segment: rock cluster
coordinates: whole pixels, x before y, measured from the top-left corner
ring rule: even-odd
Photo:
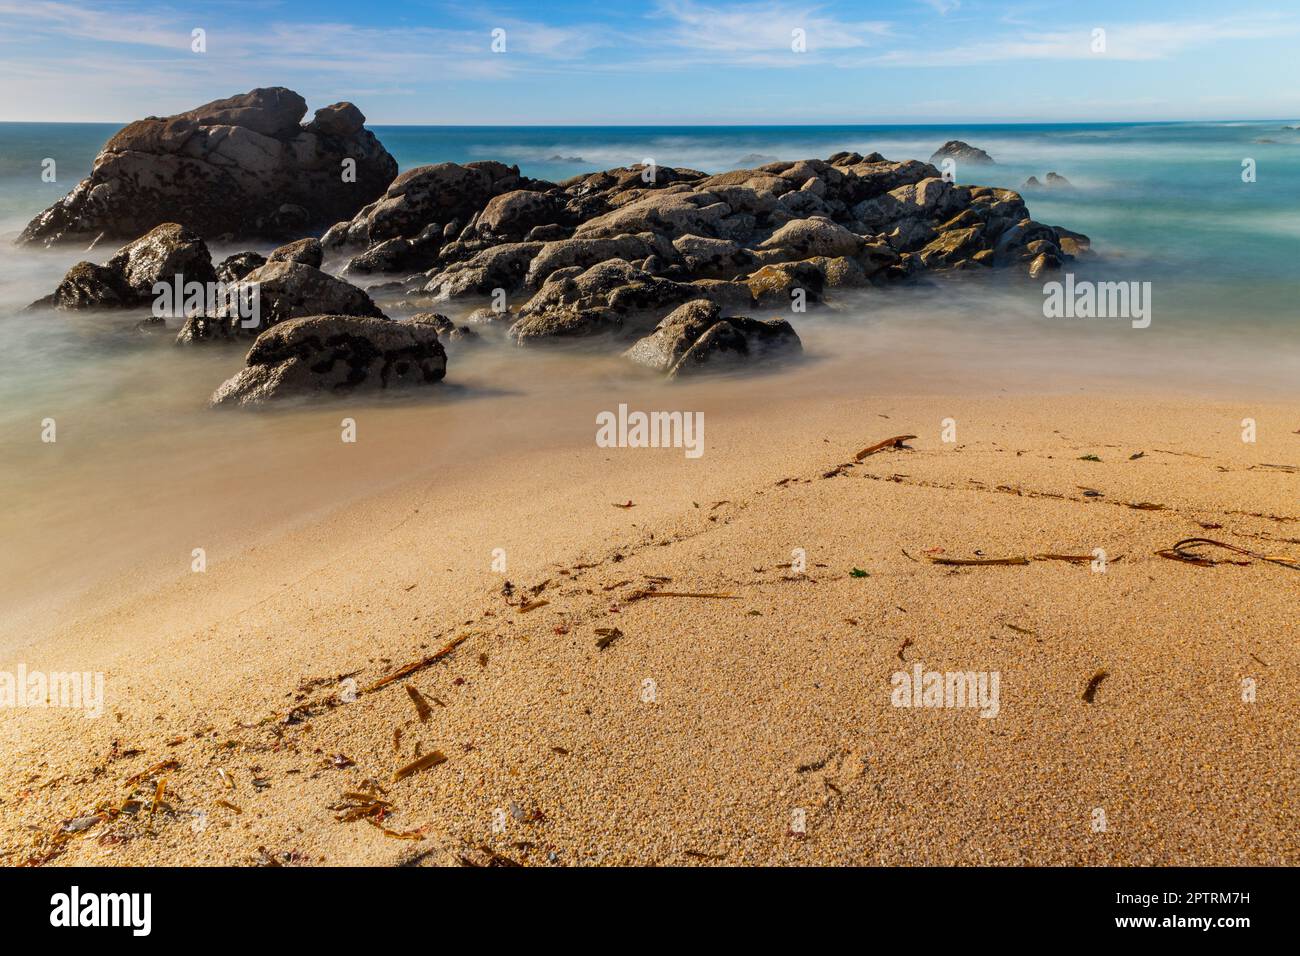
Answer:
[[[932,164],[843,151],[823,160],[779,161],[715,175],[684,168],[634,166],[581,175],[557,184],[533,179],[499,162],[441,163],[387,176],[391,158],[361,125],[365,119],[348,103],[324,109],[305,128],[297,125],[305,106],[291,91],[274,89],[209,104],[191,114],[129,126],[101,155],[117,154],[123,136],[151,138],[153,152],[182,164],[229,141],[297,156],[292,164],[215,204],[207,174],[168,179],[167,166],[131,180],[138,193],[137,221],[153,221],[166,210],[182,213],[119,250],[104,266],[79,262],[41,305],[64,309],[135,306],[147,300],[154,283],[182,273],[186,280],[227,284],[234,293],[220,306],[186,311],[179,343],[256,336],[245,369],[217,390],[216,404],[252,404],[294,393],[318,394],[438,382],[446,369],[444,343],[480,340],[474,326],[505,325],[509,340],[522,347],[574,340],[617,343],[629,361],[672,378],[799,354],[801,343],[790,322],[749,317],[764,309],[795,313],[852,289],[895,284],[933,273],[1010,267],[1036,277],[1090,251],[1087,236],[1033,220],[1017,191],[947,182]],[[303,157],[366,145],[373,160],[369,189],[339,195],[323,185],[308,218],[348,207],[320,239],[302,237],[265,255],[245,250],[213,265],[202,230],[266,234],[279,229],[257,197],[289,169],[313,168]],[[77,197],[103,187],[112,164],[107,161],[65,201],[65,211],[46,214],[30,238],[105,227]],[[407,322],[390,322],[366,291],[325,269],[327,258],[349,277],[381,275],[385,306],[416,316]],[[934,155],[971,163],[988,154],[954,140]],[[450,300],[470,312],[464,326],[429,308]],[[253,322],[239,304],[253,297],[260,308]]]
[[[295,91],[273,86],[209,103],[179,115],[134,121],[112,137],[97,156],[91,174],[59,201],[32,220],[18,242],[42,244],[137,237],[163,222],[178,222],[206,238],[268,238],[300,236],[350,216],[384,192],[397,174],[397,163],[364,125],[365,117],[349,102],[320,108],[311,123],[301,124],[308,105]]]

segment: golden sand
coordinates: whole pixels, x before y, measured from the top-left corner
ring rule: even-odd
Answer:
[[[1297,648],[1300,571],[1227,551],[1198,552],[1234,562],[1205,567],[1157,555],[1182,538],[1209,536],[1261,554],[1300,556],[1300,474],[1263,465],[1300,464],[1300,405],[1252,405],[1259,441],[1242,443],[1238,405],[1170,398],[1051,396],[968,398],[872,396],[725,413],[708,419],[707,469],[676,450],[524,449],[478,474],[431,472],[274,536],[252,535],[208,567],[83,615],[21,655],[25,667],[104,672],[107,713],[94,721],[68,710],[12,710],[0,723],[0,842],[8,864],[603,864],[1295,864],[1300,862],[1300,653]],[[1000,674],[1000,708],[990,720],[970,708],[902,708],[891,705],[892,674],[923,669]],[[1030,557],[1085,556],[1091,560],[948,567],[929,559]],[[855,461],[858,450],[900,433],[919,437]],[[638,598],[645,590],[732,596]],[[942,442],[943,419],[955,419],[957,442]],[[410,663],[407,675],[366,690]],[[491,570],[498,547],[508,570]]]

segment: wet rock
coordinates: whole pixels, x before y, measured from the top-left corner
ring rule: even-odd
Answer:
[[[533,259],[543,248],[543,243],[515,243],[489,247],[463,262],[455,263],[433,275],[423,290],[438,299],[466,296],[487,296],[499,289],[509,293],[522,287]]]
[[[81,261],[70,269],[52,295],[33,305],[65,310],[136,307],[152,301],[156,283],[174,284],[178,277],[184,283],[212,283],[217,279],[206,244],[197,234],[175,223],[164,223],[123,247],[103,266]]]
[[[257,252],[251,251],[245,251],[230,255],[216,266],[218,280],[230,284],[238,281],[260,266],[266,263],[266,258]]]
[[[435,329],[441,341],[465,344],[481,341],[481,337],[477,331],[467,325],[458,326],[448,317],[439,313],[424,312],[413,315],[410,319],[410,323],[429,325]]]
[[[801,352],[800,340],[789,323],[783,320],[762,321],[743,317],[721,318],[721,309],[714,303],[697,299],[680,306],[662,320],[652,333],[637,342],[623,354],[636,364],[664,373],[671,378],[785,358]]]
[[[525,280],[526,285],[533,288],[539,287],[558,270],[574,267],[585,269],[599,263],[615,259],[634,261],[657,255],[667,258],[676,256],[673,246],[650,232],[637,235],[624,235],[606,238],[573,238],[546,243],[531,261]]]
[[[568,220],[568,213],[560,196],[529,190],[514,190],[491,198],[485,206],[476,223],[477,235],[493,237],[500,241],[520,241],[535,228],[554,225],[564,226]]]
[[[113,309],[127,307],[138,303],[118,270],[82,260],[69,269],[53,293],[33,304],[31,309],[50,308],[68,311],[92,309]]]
[[[446,354],[434,325],[422,323],[398,323],[386,319],[343,315],[312,315],[282,322],[260,334],[247,355],[245,368],[221,385],[211,397],[212,406],[253,406],[288,398],[319,398],[425,387],[437,384],[445,376]]]
[[[1063,264],[1060,257],[1048,250],[1037,255],[1031,262],[1029,268],[1029,277],[1037,278],[1046,272],[1059,270]]]
[[[344,271],[350,274],[392,273],[426,269],[437,261],[443,240],[443,229],[436,222],[428,226],[412,239],[398,237],[380,242],[360,252],[350,260]]]
[[[347,315],[383,318],[383,314],[366,292],[341,279],[299,262],[278,261],[267,263],[250,273],[233,287],[230,301],[224,304],[212,314],[189,316],[177,337],[178,344],[255,335],[279,323],[295,318],[314,315]],[[258,314],[250,318],[238,314],[239,304],[248,301],[255,294]]]
[[[680,256],[684,267],[688,273],[703,277],[731,277],[748,272],[758,265],[758,260],[752,251],[745,249],[735,241],[690,235],[673,239],[672,246]]]
[[[863,248],[864,239],[824,216],[793,221],[786,224],[758,245],[758,249],[771,253],[780,261],[791,261],[816,257],[830,257],[853,256]],[[774,261],[770,255],[767,261]]]
[[[266,261],[273,262],[298,262],[319,269],[323,262],[323,249],[320,240],[313,238],[305,238],[281,246],[271,252]]]
[[[177,275],[182,276],[185,282],[215,282],[217,278],[207,246],[196,232],[175,223],[163,223],[121,249],[108,261],[108,267],[117,271],[138,302],[152,299],[154,284],[160,282],[172,282]]]
[[[443,163],[412,168],[393,180],[381,197],[358,212],[346,226],[333,226],[327,234],[327,247],[364,248],[392,238],[415,238],[432,223],[443,223],[443,237],[447,242],[459,235],[461,223],[466,223],[494,197],[534,183],[520,176],[517,166],[508,167],[498,162],[476,162],[468,164]]]
[[[521,346],[547,340],[585,338],[620,331],[627,325],[644,327],[681,303],[699,297],[700,290],[692,285],[650,275],[621,259],[614,259],[593,266],[575,275],[552,276],[520,311],[520,316],[508,333]]]
[[[91,174],[62,199],[30,222],[18,242],[48,244],[103,235],[115,239],[141,235],[160,223],[179,222],[203,237],[257,238],[293,235],[346,219],[383,192],[397,173],[396,163],[370,131],[358,127],[346,134],[337,131],[356,124],[329,119],[322,125],[299,126],[307,105],[297,93],[275,86],[220,100],[172,117],[153,117],[131,123],[112,137],[97,156]],[[342,176],[344,160],[355,163],[355,178]]]

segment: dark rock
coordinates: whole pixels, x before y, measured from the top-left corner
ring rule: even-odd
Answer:
[[[365,122],[365,117],[355,105],[346,101],[317,109],[313,121],[306,126],[310,131],[336,137],[350,137],[361,131]]]
[[[217,279],[206,244],[193,232],[174,223],[165,223],[123,247],[103,267],[87,262],[79,262],[70,269],[53,294],[36,304],[64,310],[135,307],[151,301],[154,296],[154,285],[161,282],[171,286],[178,280],[182,283],[214,283]]]
[[[143,119],[128,125],[111,138],[96,159],[91,174],[62,199],[30,222],[17,241],[48,244],[103,235],[113,239],[137,236],[164,222],[180,222],[203,237],[253,238],[291,236],[346,219],[385,191],[397,172],[396,163],[371,132],[358,127],[347,136],[336,132],[348,125],[338,118],[349,111],[336,111],[326,122],[329,128],[298,125],[307,108],[300,95],[278,86],[219,100],[172,117]],[[344,181],[343,160],[356,162],[355,181]]]
[[[267,260],[271,262],[296,262],[319,269],[323,262],[323,249],[320,240],[313,238],[304,238],[279,247],[271,252]]]
[[[664,373],[671,378],[791,356],[801,351],[800,340],[788,322],[779,319],[767,322],[741,317],[721,318],[720,308],[712,302],[696,300],[684,304],[665,317],[651,334],[640,340],[623,354],[633,362]]]
[[[246,367],[219,387],[211,398],[211,405],[251,406],[290,397],[323,397],[428,386],[442,381],[446,371],[446,353],[433,326],[421,323],[402,323],[350,315],[314,315],[283,322],[261,333],[248,352]]]
[[[947,142],[936,151],[930,158],[930,163],[935,164],[950,158],[960,163],[983,165],[993,164],[994,160],[983,150],[959,140],[952,140]]]
[[[33,307],[50,307],[62,310],[72,310],[120,308],[138,304],[135,296],[125,282],[119,271],[111,267],[83,261],[71,266],[52,295],[35,303]]]
[[[217,278],[207,246],[197,233],[175,223],[163,223],[121,249],[108,261],[108,267],[118,272],[136,300],[142,302],[152,298],[154,283],[163,282],[171,283],[178,274],[187,283],[192,281],[204,283],[215,282]]]
[[[250,273],[232,288],[232,300],[212,314],[189,317],[178,335],[178,344],[255,335],[279,323],[298,317],[329,314],[384,318],[383,314],[366,292],[341,279],[299,262],[278,261],[267,263]],[[238,315],[237,306],[239,301],[248,301],[253,295],[257,304],[256,321]]]
[[[215,267],[219,281],[229,284],[234,283],[243,278],[255,269],[265,264],[267,260],[263,255],[253,251],[245,251],[230,255]]]
[[[561,199],[551,194],[529,190],[513,190],[494,197],[486,203],[476,223],[476,231],[479,236],[492,237],[500,241],[517,241],[523,239],[534,227],[567,224],[568,213]]]
[[[439,313],[430,313],[426,312],[413,315],[410,319],[410,323],[429,325],[436,330],[440,340],[465,344],[480,341],[481,337],[477,331],[467,325],[458,326],[446,316]]]
[[[533,184],[532,180],[521,177],[517,166],[507,167],[497,162],[475,162],[470,164],[443,163],[413,168],[397,177],[378,200],[360,210],[347,226],[341,229],[337,225],[328,232],[331,242],[350,247],[366,247],[391,238],[414,238],[432,223],[444,223],[443,238],[449,242],[461,233],[461,223],[467,222],[495,196]]]

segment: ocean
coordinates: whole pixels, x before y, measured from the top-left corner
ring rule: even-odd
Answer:
[[[524,353],[505,344],[451,356],[445,389],[425,401],[367,405],[363,431],[383,453],[337,462],[337,419],[355,411],[352,403],[255,415],[215,413],[205,405],[213,389],[243,363],[241,348],[178,349],[165,337],[145,338],[129,331],[130,319],[22,314],[23,306],[49,292],[82,251],[16,249],[11,242],[28,219],[75,186],[119,124],[0,124],[0,430],[3,557],[0,561],[0,639],[23,640],[58,617],[63,602],[145,572],[176,573],[200,541],[219,554],[222,537],[252,523],[274,526],[436,467],[444,456],[480,457],[486,469],[502,447],[542,443],[591,431],[592,414],[629,398],[710,407],[729,401],[764,402],[781,393],[883,393],[891,390],[1171,388],[1227,396],[1262,393],[1293,398],[1300,375],[1300,337],[1294,276],[1300,256],[1300,132],[1277,122],[944,126],[730,127],[371,127],[403,168],[443,161],[499,160],[550,181],[645,160],[713,172],[848,150],[924,160],[945,141],[958,138],[989,151],[996,165],[958,168],[959,181],[1019,189],[1029,176],[1064,175],[1072,187],[1023,192],[1033,218],[1088,234],[1098,255],[1071,270],[1095,279],[1152,283],[1150,328],[1044,318],[1041,284],[980,277],[845,299],[838,310],[793,317],[807,352],[806,362],[785,372],[669,390],[636,374],[614,355]],[[58,422],[57,443],[39,441],[45,419]],[[42,161],[56,161],[57,182],[42,182]],[[1255,182],[1242,181],[1245,160],[1254,160]]]

